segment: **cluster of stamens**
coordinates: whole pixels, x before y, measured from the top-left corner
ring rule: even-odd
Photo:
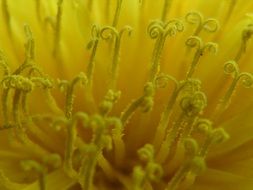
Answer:
[[[15,147],[18,143],[30,150],[30,159],[20,160],[20,166],[24,173],[33,171],[38,179],[40,190],[52,189],[46,186],[46,178],[47,174],[62,167],[68,177],[82,190],[99,189],[99,184],[108,189],[131,189],[135,190],[148,189],[158,189],[175,190],[180,187],[186,188],[194,183],[195,178],[205,170],[206,166],[205,159],[213,145],[224,142],[229,136],[224,129],[217,126],[216,121],[229,106],[237,85],[241,81],[244,87],[249,88],[253,86],[253,74],[246,72],[241,72],[239,62],[242,56],[246,51],[247,44],[253,33],[252,24],[247,25],[242,32],[241,45],[235,58],[224,63],[224,73],[233,76],[232,82],[217,105],[213,114],[208,118],[203,118],[202,114],[208,103],[206,95],[201,88],[201,81],[194,77],[202,56],[208,53],[216,54],[218,50],[218,44],[211,42],[204,42],[200,36],[201,32],[215,33],[219,27],[218,20],[210,18],[205,20],[199,12],[190,12],[186,15],[184,20],[175,19],[167,20],[167,13],[171,5],[171,0],[165,0],[161,18],[151,22],[147,28],[148,35],[154,42],[154,47],[142,95],[130,101],[128,105],[118,114],[112,114],[113,108],[117,106],[121,93],[117,84],[119,78],[121,41],[125,33],[130,36],[135,29],[129,26],[118,29],[121,8],[124,1],[118,0],[112,24],[105,26],[93,25],[91,29],[91,39],[86,47],[90,54],[90,59],[86,60],[87,64],[86,70],[80,73],[71,80],[61,79],[54,79],[45,74],[36,63],[35,54],[36,41],[29,25],[23,26],[26,38],[25,49],[25,61],[16,69],[12,72],[3,52],[0,52],[0,63],[3,73],[1,78],[2,120],[1,130],[8,130],[10,136],[9,141]],[[160,88],[166,88],[173,84],[173,89],[158,122],[155,133],[151,140],[138,149],[135,156],[128,156],[126,144],[124,137],[126,128],[134,115],[139,110],[144,114],[151,112],[155,104],[155,98]],[[196,25],[195,32],[185,40],[186,47],[185,58],[194,52],[193,60],[189,64],[184,80],[179,80],[167,73],[161,72],[161,60],[166,41],[182,32],[189,24]],[[108,75],[108,85],[103,100],[98,103],[93,94],[97,87],[93,83],[95,71],[97,52],[102,41],[107,42],[111,56],[111,62]],[[36,124],[38,120],[46,120],[49,128],[54,133],[64,134],[64,142],[61,153],[52,152],[39,144],[33,137],[39,134],[41,130]],[[64,0],[58,0],[56,18],[45,17],[45,23],[50,22],[54,30],[54,38],[52,56],[57,61],[61,61],[61,31]],[[42,89],[51,112],[46,115],[34,115],[29,110],[29,98],[36,89]],[[85,90],[85,101],[95,108],[96,112],[75,111],[74,107],[75,97],[75,91],[79,83]],[[8,9],[7,1],[2,0],[6,24],[11,37],[14,32],[11,28],[11,14]],[[63,93],[65,100],[64,107],[59,106],[52,92],[54,90],[58,90]],[[36,6],[38,21],[42,22],[42,14],[40,14],[40,1],[38,0]],[[181,160],[174,170],[169,168],[175,161],[180,153]],[[92,11],[93,0],[89,0],[87,4],[88,9]],[[11,181],[6,182],[2,181],[3,185],[10,186]],[[97,187],[95,179],[101,179]],[[226,18],[228,21],[231,9]],[[195,138],[196,134],[202,138]],[[80,134],[87,132],[86,136]]]

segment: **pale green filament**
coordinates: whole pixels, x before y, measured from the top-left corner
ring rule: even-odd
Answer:
[[[155,45],[153,51],[153,52],[151,60],[151,66],[149,80],[151,82],[153,82],[155,78],[158,74],[160,69],[160,59],[165,42],[165,41],[168,36],[175,36],[178,32],[182,32],[184,28],[183,23],[182,25],[181,21],[174,19],[176,20],[171,20],[167,22],[158,21],[154,21],[149,24],[148,28],[148,32],[151,39],[156,39]]]
[[[229,105],[233,94],[235,91],[239,81],[242,80],[242,83],[245,88],[251,88],[253,84],[253,75],[250,73],[244,72],[240,73],[238,66],[238,64],[234,61],[228,61],[224,66],[224,70],[226,74],[230,74],[233,76],[233,80],[230,86],[226,92],[224,96],[221,100],[221,101],[217,107],[217,112],[216,112],[218,115],[222,113]]]
[[[91,89],[92,85],[92,82],[94,70],[95,55],[96,55],[98,45],[100,36],[100,29],[97,25],[93,25],[91,30],[92,40],[88,43],[87,48],[87,49],[91,49],[91,58],[90,56],[89,62],[87,68],[87,75],[88,85]]]
[[[204,20],[203,15],[198,12],[189,12],[185,17],[186,22],[187,22],[191,24],[197,25],[197,27],[194,32],[193,35],[194,36],[198,36],[202,30],[205,30],[207,32],[212,33],[216,32],[219,28],[219,24],[217,20],[212,18]]]
[[[62,15],[63,9],[62,11],[63,0],[58,0],[57,5],[57,9],[56,22],[54,26],[55,26],[54,31],[55,29],[54,33],[55,31],[54,40],[54,44],[53,55],[56,56],[59,52],[60,41],[61,35],[61,27],[62,19]]]
[[[144,86],[144,93],[141,97],[137,99],[132,101],[133,102],[129,104],[126,109],[122,112],[120,117],[123,124],[124,125],[125,125],[135,111],[140,107],[142,108],[142,110],[144,113],[149,111],[152,109],[153,105],[153,98],[155,90],[155,89],[154,85],[150,82]]]
[[[132,30],[132,28],[128,26],[126,26],[118,32],[116,29],[110,26],[107,26],[102,28],[100,34],[102,39],[107,40],[113,40],[114,42],[113,54],[112,59],[112,63],[110,71],[109,88],[115,90],[116,88],[116,84],[118,73],[119,59],[120,51],[120,47],[122,35],[126,32],[127,32],[130,37]]]
[[[81,82],[82,85],[86,85],[87,81],[87,78],[84,73],[80,73],[79,75],[74,78],[71,82],[65,81],[61,81],[60,84],[60,88],[65,88],[66,92],[65,112],[65,116],[68,118],[71,118],[72,114],[74,99],[74,94],[73,94],[75,86],[76,86],[78,82]]]
[[[179,93],[183,86],[184,85],[180,85],[180,83],[174,78],[168,75],[161,75],[156,78],[157,86],[164,87],[167,85],[168,80],[170,80],[174,82],[175,84],[175,88],[166,107],[161,116],[161,118],[157,128],[153,142],[155,148],[158,148],[160,145],[164,137],[165,131],[168,125],[170,116],[172,111],[172,109],[175,103]]]
[[[120,13],[121,9],[122,3],[123,0],[116,0],[117,2],[116,9],[113,21],[112,26],[115,27],[118,25]]]
[[[217,44],[210,42],[203,44],[202,39],[196,36],[192,36],[187,39],[186,44],[188,47],[195,48],[197,49],[192,62],[188,71],[187,72],[186,78],[191,78],[194,73],[196,67],[199,62],[199,60],[203,54],[207,51],[215,54],[216,52],[217,54]]]
[[[235,58],[236,63],[237,62],[241,59],[242,55],[246,52],[247,44],[253,34],[253,24],[249,24],[242,32],[241,41],[241,45],[239,50]]]

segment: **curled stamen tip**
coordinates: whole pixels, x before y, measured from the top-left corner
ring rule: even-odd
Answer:
[[[202,14],[200,12],[194,11],[190,11],[192,12],[187,13],[185,17],[185,19],[188,23],[193,24],[199,23],[202,22],[203,18]]]
[[[147,176],[149,180],[154,181],[159,181],[163,175],[164,172],[163,171],[162,166],[156,163],[152,162],[148,164],[147,169]]]
[[[138,150],[138,154],[141,160],[144,161],[149,161],[153,160],[154,154],[154,149],[153,145],[149,144],[146,144],[146,145]]]
[[[205,170],[206,168],[206,166],[205,161],[203,157],[200,157],[196,156],[196,158],[195,156],[191,162],[191,171],[196,174],[198,175],[199,174]]]
[[[197,131],[201,133],[208,134],[212,128],[212,122],[210,120],[206,119],[199,119],[196,125],[197,125],[196,128]]]
[[[197,143],[195,139],[192,138],[188,138],[184,140],[184,148],[185,146],[186,155],[191,157],[195,155],[196,155],[197,152],[199,148]]]
[[[211,135],[212,141],[213,144],[217,144],[222,143],[229,139],[229,134],[222,128],[218,128],[213,130]]]

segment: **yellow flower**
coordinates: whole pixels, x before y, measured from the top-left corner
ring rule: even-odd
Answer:
[[[125,190],[165,190],[191,189],[196,190],[251,190],[253,186],[253,126],[252,122],[253,106],[253,77],[251,73],[253,69],[253,46],[250,39],[253,34],[253,2],[241,0],[164,0],[157,1],[139,0],[25,0],[1,0],[0,33],[0,57],[1,75],[0,190]]]

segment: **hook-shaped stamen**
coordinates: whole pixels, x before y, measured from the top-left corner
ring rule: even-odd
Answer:
[[[185,44],[189,47],[193,48],[197,47],[195,48],[197,49],[191,64],[189,70],[188,69],[186,78],[191,78],[194,73],[196,67],[199,62],[199,61],[201,57],[206,52],[208,52],[216,54],[217,50],[218,52],[218,48],[217,44],[213,43],[214,42],[209,42],[205,44],[203,43],[202,39],[196,36],[192,36],[187,39]]]
[[[185,18],[186,22],[190,23],[191,24],[197,25],[197,26],[193,34],[194,36],[198,36],[202,30],[204,30],[210,33],[212,33],[216,32],[219,28],[219,24],[217,20],[212,18],[204,20],[204,18],[201,13],[197,12],[193,11],[195,12],[190,12],[186,14]]]

